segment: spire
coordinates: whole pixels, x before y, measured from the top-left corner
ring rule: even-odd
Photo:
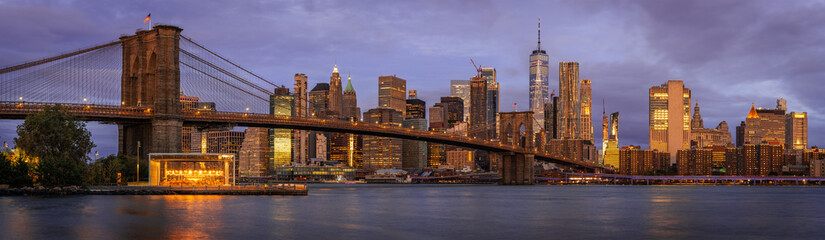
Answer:
[[[348,75],[348,82],[344,90],[344,93],[355,93],[354,89],[351,83],[351,77],[352,76]]]
[[[339,73],[337,66],[337,62],[334,66],[333,73]]]
[[[704,129],[703,120],[700,114],[700,109],[698,105],[698,100],[697,98],[695,106],[693,118],[691,122],[691,128],[694,129]]]
[[[759,117],[756,111],[754,104],[752,102],[752,107],[747,117],[748,119],[753,118],[759,118]]]
[[[538,18],[538,43],[537,50],[541,50],[540,43],[541,45],[540,36],[541,36],[540,33],[540,18]]]

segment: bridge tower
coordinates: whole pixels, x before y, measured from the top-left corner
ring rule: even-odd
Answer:
[[[149,153],[176,153],[181,151],[181,130],[183,119],[180,107],[180,80],[179,57],[179,44],[181,28],[168,25],[158,25],[149,30],[139,30],[133,35],[121,37],[123,54],[121,89],[122,106],[145,107],[154,114],[150,123],[119,123],[119,153],[134,156],[140,154],[144,156]],[[137,148],[140,141],[140,149]]]
[[[501,143],[515,146],[523,148],[528,152],[532,152],[534,147],[533,118],[533,111],[527,111],[525,112],[499,112],[500,120],[499,130]],[[525,153],[513,152],[502,154],[500,167],[499,169],[501,180],[500,184],[509,185],[532,185],[534,182],[534,155]]]

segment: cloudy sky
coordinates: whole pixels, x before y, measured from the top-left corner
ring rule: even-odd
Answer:
[[[407,80],[407,89],[417,89],[421,98],[431,105],[449,94],[449,79],[465,79],[474,74],[470,58],[482,65],[496,67],[501,85],[501,110],[511,111],[514,102],[523,110],[528,104],[528,56],[536,46],[536,19],[542,18],[542,48],[547,50],[551,60],[551,91],[558,89],[557,61],[576,61],[580,63],[580,78],[592,80],[595,135],[600,140],[600,110],[605,99],[607,112],[620,111],[620,145],[648,145],[648,88],[671,79],[682,79],[699,102],[706,127],[711,128],[726,120],[732,130],[745,118],[752,102],[758,107],[774,107],[776,98],[787,98],[789,111],[809,112],[809,145],[825,144],[824,100],[821,96],[825,91],[825,11],[824,1],[508,1],[65,1],[0,1],[0,66],[8,66],[107,42],[146,26],[141,20],[150,12],[154,23],[173,24],[184,29],[183,34],[277,84],[291,85],[294,73],[307,73],[310,83],[327,82],[336,59],[342,73],[352,75],[360,107],[365,110],[377,106],[377,78],[381,75],[396,75]],[[117,134],[115,125],[89,124],[101,155],[115,153]],[[0,139],[11,142],[18,121],[2,120],[0,124]]]

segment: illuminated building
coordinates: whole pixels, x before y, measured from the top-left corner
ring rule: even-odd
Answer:
[[[293,116],[302,117],[307,117],[308,115],[307,103],[308,79],[305,74],[295,74],[294,81],[295,79],[295,94],[293,111]],[[293,163],[305,163],[308,159],[308,131],[302,130],[294,130],[293,159]]]
[[[539,125],[544,122],[544,103],[548,102],[549,94],[549,57],[546,53],[546,51],[541,49],[540,43],[540,20],[539,18],[538,29],[538,41],[537,48],[531,52],[529,60],[529,110],[534,113],[535,125],[532,129],[538,130],[543,128]]]
[[[233,171],[234,154],[213,154],[191,153],[149,153],[150,170],[149,185],[156,186],[170,185],[174,186],[187,185],[213,186],[230,185],[234,183],[229,180],[234,177]]]
[[[598,159],[596,148],[586,140],[576,139],[552,139],[548,141],[547,147],[547,151],[553,154],[564,156],[575,161],[582,161],[595,163]]]
[[[215,111],[215,103],[211,102],[200,102],[198,97],[184,95],[183,91],[181,91],[180,96],[181,110]],[[196,128],[189,126],[182,126],[181,142],[181,153],[187,153],[191,152],[193,135],[193,132],[197,132]],[[194,143],[197,144],[197,141]]]
[[[678,150],[690,148],[690,113],[691,93],[690,89],[684,87],[684,83],[680,80],[671,80],[660,86],[654,86],[649,89],[649,144],[651,149],[657,150],[663,152],[669,152],[671,155],[671,164],[675,164],[676,156]]]
[[[487,109],[486,105],[487,101],[486,99],[487,93],[487,83],[485,79],[474,76],[470,82],[470,101],[469,132],[468,136],[481,139],[487,140],[487,135],[488,131],[487,124]]]
[[[364,153],[363,169],[371,170],[386,169],[400,169],[402,166],[401,158],[402,154],[402,143],[401,139],[385,137],[371,136],[363,136],[363,155]],[[363,118],[365,122],[373,124],[379,124],[399,127],[401,124],[403,112],[388,108],[375,108],[365,112]]]
[[[310,158],[314,158],[324,160],[328,160],[328,149],[329,143],[328,138],[329,140],[328,133],[323,132],[312,131],[309,140],[311,144],[314,143],[314,148],[310,148],[309,155]]]
[[[788,149],[801,150],[807,149],[808,145],[808,123],[807,112],[797,113],[791,112],[786,115],[785,141],[788,145]]]
[[[293,158],[293,152],[297,154],[306,151],[306,149],[299,149],[297,142],[293,142],[293,130],[289,129],[281,129],[271,128],[269,131],[269,172],[275,167],[290,164]],[[270,96],[270,115],[291,116],[296,113],[295,102],[295,96],[291,95],[288,88],[284,87],[279,87],[274,89],[274,95]]]
[[[469,121],[470,107],[470,80],[451,80],[450,97],[457,97],[461,99],[462,103],[462,109],[463,107],[461,119],[457,121]]]
[[[443,103],[437,103],[433,105],[435,106],[429,108],[429,126],[428,130],[430,131],[442,133],[446,131],[446,110]],[[436,167],[446,163],[446,146],[443,144],[428,142],[427,145],[428,151],[427,165],[430,167]]]
[[[462,169],[467,166],[470,170],[475,168],[474,161],[474,151],[462,150],[454,150],[452,151],[447,151],[446,154],[447,164],[455,168],[453,169]]]
[[[486,97],[486,115],[488,133],[487,136],[491,139],[497,139],[498,137],[497,131],[498,115],[500,105],[499,90],[499,84],[497,81],[497,76],[495,68],[487,67],[482,67],[482,76],[485,78],[487,86]]]
[[[591,80],[585,79],[581,81],[580,89],[581,111],[580,115],[581,123],[581,139],[588,140],[592,143],[594,142],[593,136],[592,115],[591,111],[592,105],[592,97]]]
[[[342,110],[342,85],[341,78],[338,71],[337,64],[333,68],[332,74],[330,78],[329,89],[329,103],[328,108],[330,115],[341,116]]]
[[[424,169],[427,165],[427,142],[421,141],[404,139],[402,142],[403,146],[402,159],[402,169]],[[402,127],[409,128],[416,130],[423,131],[427,131],[427,120],[422,118],[403,119]]]
[[[604,157],[606,152],[608,140],[608,134],[609,118],[606,114],[606,113],[603,107],[602,124],[602,137],[601,162],[600,164],[604,165],[605,161]]]
[[[749,176],[762,176],[775,175],[781,172],[784,159],[782,151],[782,146],[773,144],[746,144],[739,148],[738,164],[739,169],[737,174]]]
[[[582,111],[579,74],[579,66],[577,62],[559,62],[559,94],[558,119],[559,139],[582,139],[582,132],[581,109]]]
[[[236,159],[238,155],[244,139],[244,132],[239,131],[219,130],[215,130],[213,131],[204,131],[206,151],[206,153],[213,153],[232,154],[234,159]],[[235,175],[238,176],[238,161],[234,162]]]
[[[825,177],[825,160],[821,159],[816,159],[818,160],[812,160],[810,164],[810,172],[809,176],[812,177]]]
[[[393,109],[402,113],[402,117],[405,115],[406,105],[406,80],[397,77],[393,75],[394,76],[379,76],[379,88],[378,95],[379,99],[378,104],[378,108],[386,108]]]
[[[759,122],[760,132],[760,142],[751,144],[757,144],[763,142],[776,145],[784,145],[786,134],[785,135],[786,117],[785,110],[780,108],[779,103],[784,103],[784,99],[777,100],[778,105],[776,109],[769,109],[757,108],[756,111],[759,116],[760,124]]]
[[[711,149],[686,149],[684,150],[679,150],[677,153],[677,170],[679,175],[711,175],[713,155]]]
[[[724,121],[720,122],[715,129],[708,129],[704,128],[703,120],[700,113],[700,109],[697,101],[694,109],[694,113],[691,122],[691,144],[699,148],[715,146],[727,146],[732,145],[731,140],[731,135],[727,123]]]
[[[346,87],[344,90],[342,99],[342,117],[346,119],[353,119],[356,121],[361,121],[361,111],[357,104],[357,96],[355,91],[351,83],[351,78],[352,77],[348,76],[348,82]]]
[[[312,165],[306,166],[300,166],[297,165],[293,166],[284,166],[275,168],[274,172],[274,176],[277,181],[336,181],[353,180],[355,177],[355,169],[347,167],[335,166],[316,166]]]
[[[317,83],[313,89],[308,94],[308,116],[315,118],[325,118],[327,117],[329,102],[329,92],[330,86],[326,83]]]
[[[543,130],[545,131],[547,139],[558,139],[558,117],[557,119],[559,97],[551,95],[551,102],[546,102],[545,104],[544,117],[544,126]]]
[[[660,152],[656,150],[644,150],[637,146],[625,146],[619,152],[619,160],[618,169],[620,174],[633,175],[651,175],[660,172],[666,171],[670,164],[670,154],[665,152]]]
[[[406,112],[405,119],[426,119],[426,102],[422,100],[417,98],[416,90],[409,90],[409,97],[406,101]]]
[[[603,165],[610,165],[614,167],[619,167],[619,145],[618,141],[619,121],[619,112],[615,112],[610,114],[609,121],[607,137],[606,148],[604,154]]]
[[[762,135],[761,131],[762,129],[760,126],[762,122],[759,117],[758,113],[754,105],[752,103],[752,107],[744,123],[743,130],[743,142],[742,147],[746,144],[760,144],[762,139]]]
[[[450,128],[460,122],[463,122],[464,110],[465,107],[462,99],[458,97],[441,97],[441,104],[445,106],[446,114],[446,118],[447,128]]]
[[[268,128],[249,127],[245,131],[242,145],[239,151],[238,164],[239,176],[246,177],[263,177],[268,175],[270,155],[268,149],[269,143]]]
[[[432,132],[432,129],[442,129],[441,131],[446,128],[446,109],[442,103],[437,103],[429,108],[429,128]]]

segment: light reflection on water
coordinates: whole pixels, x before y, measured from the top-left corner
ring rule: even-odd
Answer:
[[[521,186],[465,185],[315,185],[310,187],[310,196],[78,196],[56,197],[0,197],[0,238],[64,238],[135,239],[153,238],[172,239],[226,238],[299,239],[443,239],[476,238],[483,239],[610,238],[647,238],[662,239],[685,238],[772,238],[815,239],[825,235],[825,207],[821,203],[825,197],[825,188],[811,187],[673,186]]]

